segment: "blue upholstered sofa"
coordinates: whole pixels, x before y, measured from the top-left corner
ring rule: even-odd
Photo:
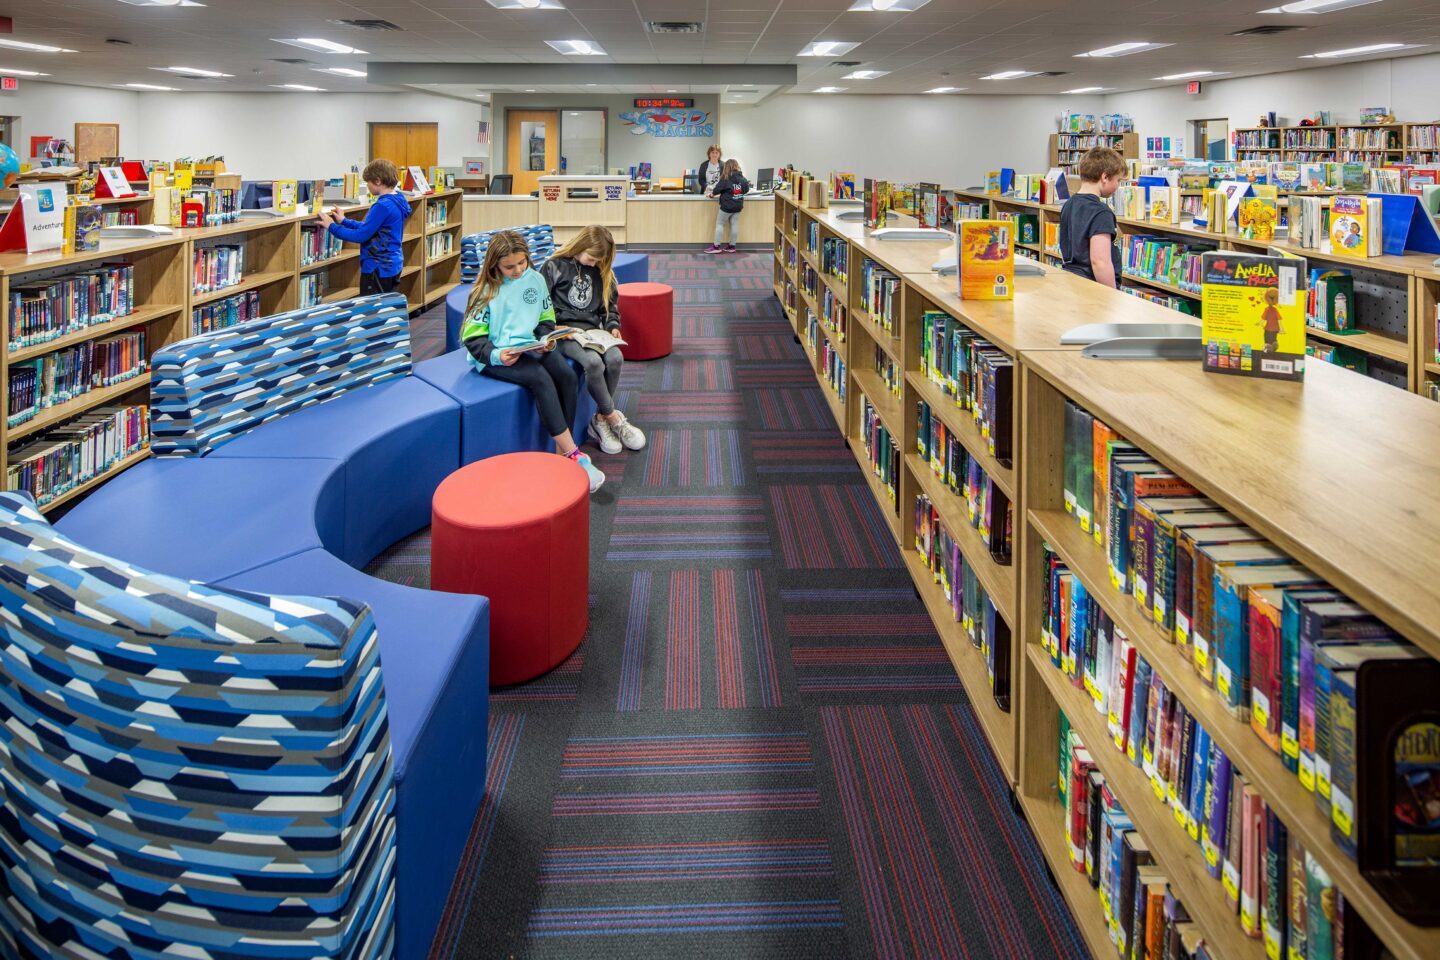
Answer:
[[[424,958],[437,927],[484,788],[487,731],[488,601],[483,597],[436,593],[374,579],[357,570],[397,540],[429,524],[431,494],[442,479],[461,464],[503,452],[547,447],[534,405],[522,389],[473,374],[463,350],[411,366],[405,299],[390,293],[280,314],[162,348],[153,361],[152,446],[156,456],[116,478],[63,517],[56,529],[80,545],[173,578],[198,582],[213,590],[312,597],[339,597],[366,605],[373,617],[388,720],[395,798],[396,957]],[[593,403],[581,388],[576,429],[594,415]],[[290,956],[256,949],[255,956]]]

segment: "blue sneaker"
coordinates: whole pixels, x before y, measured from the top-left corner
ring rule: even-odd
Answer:
[[[593,464],[590,457],[582,452],[578,448],[566,456],[581,466],[586,473],[589,485],[589,490],[592,494],[600,488],[605,481],[605,475],[597,468]]]

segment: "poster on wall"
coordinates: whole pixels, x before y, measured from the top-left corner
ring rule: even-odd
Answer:
[[[677,138],[681,137],[714,139],[714,126],[709,112],[700,110],[681,110],[646,109],[621,112],[617,115],[627,125],[630,134],[637,136],[648,135],[659,138]]]

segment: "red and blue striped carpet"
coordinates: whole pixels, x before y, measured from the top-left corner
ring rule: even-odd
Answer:
[[[870,494],[770,290],[771,256],[651,255],[651,279],[675,287],[676,350],[667,360],[625,366],[619,402],[650,437],[648,450],[609,458],[592,450],[609,481],[592,500],[591,629],[577,654],[555,671],[529,684],[492,692],[488,798],[477,816],[433,952],[433,958],[962,958],[1080,958],[1086,952],[1026,826],[1012,810],[1005,783]],[[428,536],[399,543],[370,572],[405,583],[428,586]],[[438,349],[434,313],[416,323],[416,355]]]

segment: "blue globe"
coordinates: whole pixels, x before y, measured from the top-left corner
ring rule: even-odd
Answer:
[[[18,178],[20,171],[20,160],[17,154],[7,145],[0,143],[0,180],[5,188],[12,186]]]

